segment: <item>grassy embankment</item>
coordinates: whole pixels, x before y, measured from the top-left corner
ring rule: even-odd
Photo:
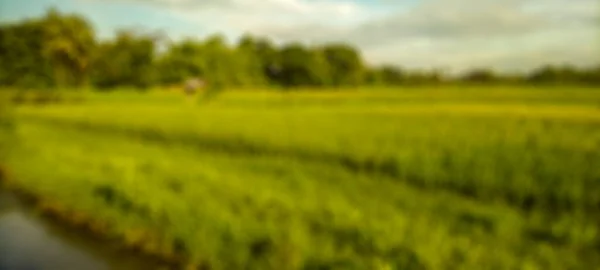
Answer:
[[[171,95],[93,94],[82,103],[44,106],[21,106],[15,110],[15,125],[5,165],[11,176],[11,184],[45,199],[50,207],[77,214],[79,219],[94,219],[96,230],[151,252],[218,269],[261,268],[285,269],[330,267],[344,269],[430,269],[471,268],[590,269],[600,261],[600,92],[589,89],[447,89],[391,91],[315,92],[232,92],[202,103]]]

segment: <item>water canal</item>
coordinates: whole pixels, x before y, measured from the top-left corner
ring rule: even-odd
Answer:
[[[119,248],[115,245],[104,241],[100,241],[84,233],[71,231],[60,227],[51,222],[29,207],[13,193],[0,189],[0,270],[45,270],[68,269],[103,270],[114,269],[118,270],[133,269],[167,269],[158,267],[153,261]]]

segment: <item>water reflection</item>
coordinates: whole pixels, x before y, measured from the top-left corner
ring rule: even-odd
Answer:
[[[110,247],[105,244],[95,242],[76,233],[63,230],[45,221],[30,211],[19,202],[15,196],[4,191],[0,191],[0,270],[35,270],[76,269],[96,270],[105,269],[156,269],[157,267],[140,258],[124,252],[119,252],[115,247]]]

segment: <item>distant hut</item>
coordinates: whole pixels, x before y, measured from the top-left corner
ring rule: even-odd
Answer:
[[[200,89],[204,87],[205,83],[204,81],[199,78],[190,78],[192,79],[188,79],[185,83],[185,88],[184,90],[187,95],[194,95]]]

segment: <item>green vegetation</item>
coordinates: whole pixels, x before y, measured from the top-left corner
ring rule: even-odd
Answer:
[[[593,269],[600,265],[600,91],[590,88],[600,84],[600,67],[542,67],[528,73],[506,76],[481,68],[451,78],[437,71],[411,71],[392,66],[368,67],[358,50],[347,44],[274,44],[264,38],[245,36],[233,45],[217,34],[204,40],[189,39],[171,43],[162,35],[120,30],[113,39],[97,40],[95,31],[83,17],[50,10],[43,16],[0,26],[0,146],[0,179],[12,188],[37,199],[38,208],[63,220],[182,266],[212,269]],[[206,89],[198,97],[174,92],[187,79],[198,77],[206,82]]]
[[[227,91],[207,103],[161,91],[148,93],[122,92],[81,94],[80,102],[43,106],[23,105],[15,108],[13,118],[5,117],[13,140],[3,163],[11,175],[10,185],[41,197],[49,206],[93,219],[104,234],[149,252],[174,257],[191,265],[224,269],[592,269],[600,264],[600,92],[589,89],[567,88],[527,88],[439,87],[435,88],[279,92],[269,91]]]
[[[333,87],[419,85],[435,85],[451,82],[457,84],[489,83],[502,84],[561,84],[600,85],[600,64],[583,68],[568,66],[545,66],[522,74],[504,75],[488,69],[476,69],[452,78],[438,70],[407,70],[394,66],[368,66],[360,51],[351,45],[341,43],[310,45],[295,43],[276,45],[267,38],[244,36],[239,41],[229,42],[221,35],[213,35],[204,40],[188,39],[172,43],[166,35],[137,31],[131,29],[118,31],[112,39],[99,40],[95,31],[85,18],[76,14],[63,14],[55,10],[50,10],[43,16],[0,26],[0,86],[18,87],[45,90],[68,87],[76,88],[87,87],[106,89],[133,87],[140,89],[177,86],[190,78],[199,77],[206,81],[209,88],[241,87],[250,88],[267,86],[281,88],[310,87]]]

